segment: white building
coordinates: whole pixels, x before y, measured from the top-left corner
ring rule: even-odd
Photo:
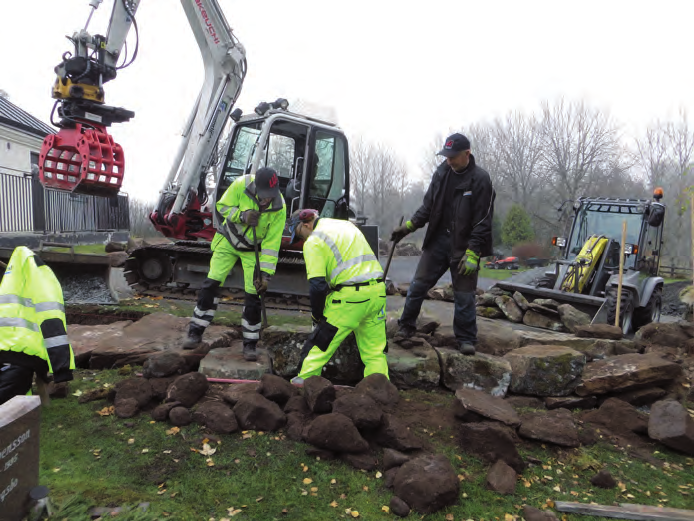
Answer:
[[[49,133],[55,133],[54,129],[15,105],[0,95],[0,173],[22,176],[31,174],[31,164],[38,164],[39,154],[43,140]]]

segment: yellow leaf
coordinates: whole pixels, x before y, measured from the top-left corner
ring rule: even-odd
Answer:
[[[559,486],[558,485],[554,487],[553,490],[557,492],[561,492],[561,490]]]
[[[300,490],[302,490],[301,494],[302,496],[307,495],[308,495],[308,491],[307,491],[303,489]]]
[[[248,433],[247,433],[242,436],[242,439],[247,439],[252,438],[252,434]]]
[[[631,499],[635,498],[635,496],[631,494],[626,494],[626,497]]]
[[[134,438],[130,438],[127,443],[130,444],[134,444],[135,441]]]
[[[175,426],[170,429],[169,429],[164,432],[168,435],[174,435],[180,432],[180,428]]]
[[[579,495],[578,492],[574,491],[570,491],[570,494],[574,496],[578,496]]]
[[[390,510],[388,506],[382,506],[382,509],[381,510],[387,513],[389,513]]]
[[[366,491],[370,490],[369,489],[369,487],[367,486],[363,486],[363,490]]]
[[[318,492],[318,487],[311,487],[311,492]]]
[[[459,480],[460,481],[461,481],[465,480],[465,476],[461,475],[463,474],[458,474],[457,476]]]
[[[337,483],[336,479],[332,479],[330,483],[332,484],[336,484]]]
[[[214,463],[212,459],[211,458],[207,458],[206,461],[207,466],[211,467],[214,466]]]
[[[165,454],[169,454],[173,451],[169,450],[164,450],[163,453]]]
[[[523,478],[523,483],[526,488],[530,488],[531,487],[531,483],[528,480],[524,479]]]
[[[351,511],[351,513],[350,513],[353,518],[355,518],[359,517],[359,512],[357,511]]]
[[[304,484],[308,484],[307,485],[312,483],[312,479],[310,478],[304,478],[303,481]]]
[[[53,468],[53,472],[56,473],[60,471],[62,469],[58,468]]]
[[[554,508],[555,504],[553,503],[555,502],[550,499],[547,499],[546,502],[546,506],[549,508]]]
[[[142,448],[142,453],[144,454],[149,452],[149,449],[148,448],[144,448],[143,450]]]
[[[334,508],[335,508],[339,505],[338,504],[335,500],[328,505]]]
[[[618,487],[622,493],[623,492],[626,490],[626,485],[622,482],[618,482]]]
[[[75,396],[78,397],[82,395],[84,393],[80,390],[78,390],[74,393],[72,393],[74,397]]]
[[[504,520],[507,521],[514,521],[515,519],[515,517],[513,515],[506,513],[504,517]]]
[[[101,416],[108,416],[114,414],[115,410],[115,409],[114,405],[109,407],[105,407],[98,411],[96,412]]]
[[[175,493],[170,494],[170,498],[174,498],[177,494],[177,492],[173,492]]]
[[[264,498],[262,497],[258,497],[256,500],[257,503],[261,502]]]
[[[309,467],[307,466],[303,466],[302,470],[303,472],[307,472],[309,469]]]
[[[166,491],[166,489],[163,489],[157,492],[158,495],[163,495]]]
[[[382,477],[382,473],[380,471],[376,473],[375,477],[378,479],[380,479]]]

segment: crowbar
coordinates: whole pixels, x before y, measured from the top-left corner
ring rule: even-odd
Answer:
[[[394,256],[395,247],[397,243],[393,240],[391,247],[386,265],[383,276],[384,283],[387,279],[387,275],[392,260],[393,254]],[[399,223],[399,227],[400,225],[401,227],[404,220],[404,216],[402,216]]]
[[[256,227],[254,226],[252,227],[253,233],[254,247],[256,262],[256,270],[257,276],[259,281],[262,281],[261,269],[260,268],[259,252],[258,245],[256,237]],[[263,327],[268,327],[264,298],[264,294],[260,294],[261,307],[262,315]]]

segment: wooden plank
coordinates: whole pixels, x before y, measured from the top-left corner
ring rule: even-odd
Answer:
[[[555,502],[555,507],[558,512],[575,513],[636,521],[690,521],[694,520],[690,511],[681,511],[683,514],[662,509],[661,507],[647,507],[650,511],[639,511],[627,508],[602,505],[594,505],[571,502]],[[644,505],[632,505],[641,509]]]
[[[688,520],[694,521],[694,511],[690,510],[677,509],[664,507],[658,507],[643,505],[624,503],[620,503],[620,506],[627,509],[645,513],[658,512],[668,513],[676,515]]]

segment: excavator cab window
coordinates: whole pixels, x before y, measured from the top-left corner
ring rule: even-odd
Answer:
[[[307,193],[305,207],[313,208],[319,211],[322,217],[335,217],[337,201],[344,195],[347,164],[346,142],[343,135],[321,129],[314,129],[312,141],[314,153],[309,159],[309,181],[306,187]]]

